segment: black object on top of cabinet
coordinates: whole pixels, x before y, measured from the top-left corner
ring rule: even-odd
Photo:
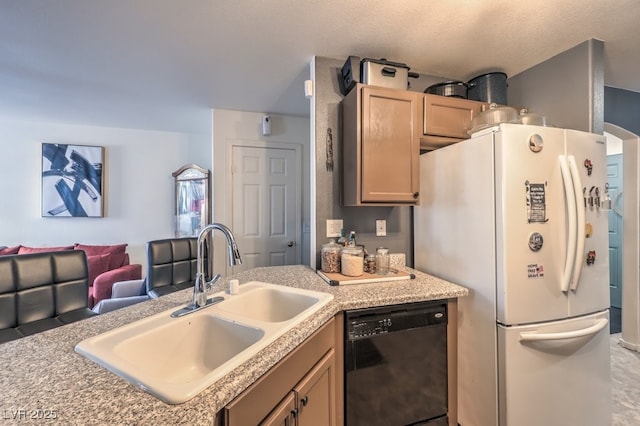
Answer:
[[[340,72],[340,75],[338,79],[341,93],[346,96],[355,86],[355,85],[361,81],[361,58],[356,56],[349,56],[345,62]]]
[[[467,99],[468,84],[460,81],[447,81],[439,83],[430,86],[425,89],[424,93],[433,94],[443,96],[457,97],[458,98]]]
[[[491,72],[474,77],[467,82],[468,86],[468,99],[491,103],[495,103],[499,105],[507,105],[507,75],[502,72]]]

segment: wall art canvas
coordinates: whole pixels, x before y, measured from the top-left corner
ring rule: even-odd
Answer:
[[[42,217],[103,217],[103,178],[104,148],[100,146],[91,146],[42,143]]]

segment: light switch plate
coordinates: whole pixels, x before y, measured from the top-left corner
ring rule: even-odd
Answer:
[[[326,237],[329,238],[340,237],[340,232],[342,228],[343,230],[343,220],[339,219],[340,220],[327,220],[326,223]]]
[[[376,220],[376,236],[386,236],[386,220]]]

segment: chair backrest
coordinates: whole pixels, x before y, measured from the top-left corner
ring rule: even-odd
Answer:
[[[151,241],[147,242],[147,275],[146,279],[147,293],[152,297],[157,297],[177,291],[192,286],[197,272],[197,237],[175,238]],[[205,268],[206,266],[206,248],[205,244]]]
[[[88,267],[85,252],[78,250],[67,251],[49,252],[28,254],[0,256],[0,329],[19,327],[25,324],[47,319],[59,317],[69,312],[88,307]]]

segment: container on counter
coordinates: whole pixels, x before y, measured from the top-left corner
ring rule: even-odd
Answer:
[[[364,265],[364,272],[375,274],[376,272],[376,255],[374,254],[368,254],[365,256]]]
[[[347,245],[353,245],[353,246],[357,245],[356,234],[356,232],[354,231],[350,231]]]
[[[342,246],[346,246],[348,242],[346,238],[344,228],[342,228],[340,232],[340,236],[337,242],[337,244],[341,245]]]
[[[380,247],[376,249],[376,273],[380,275],[385,275],[389,273],[390,261],[390,257],[388,248]]]
[[[341,271],[342,275],[354,277],[363,275],[364,271],[364,252],[362,248],[357,246],[347,246],[342,249],[341,260]]]
[[[321,268],[322,272],[329,273],[341,273],[341,251],[343,247],[335,242],[332,238],[329,243],[323,244],[321,250]]]

